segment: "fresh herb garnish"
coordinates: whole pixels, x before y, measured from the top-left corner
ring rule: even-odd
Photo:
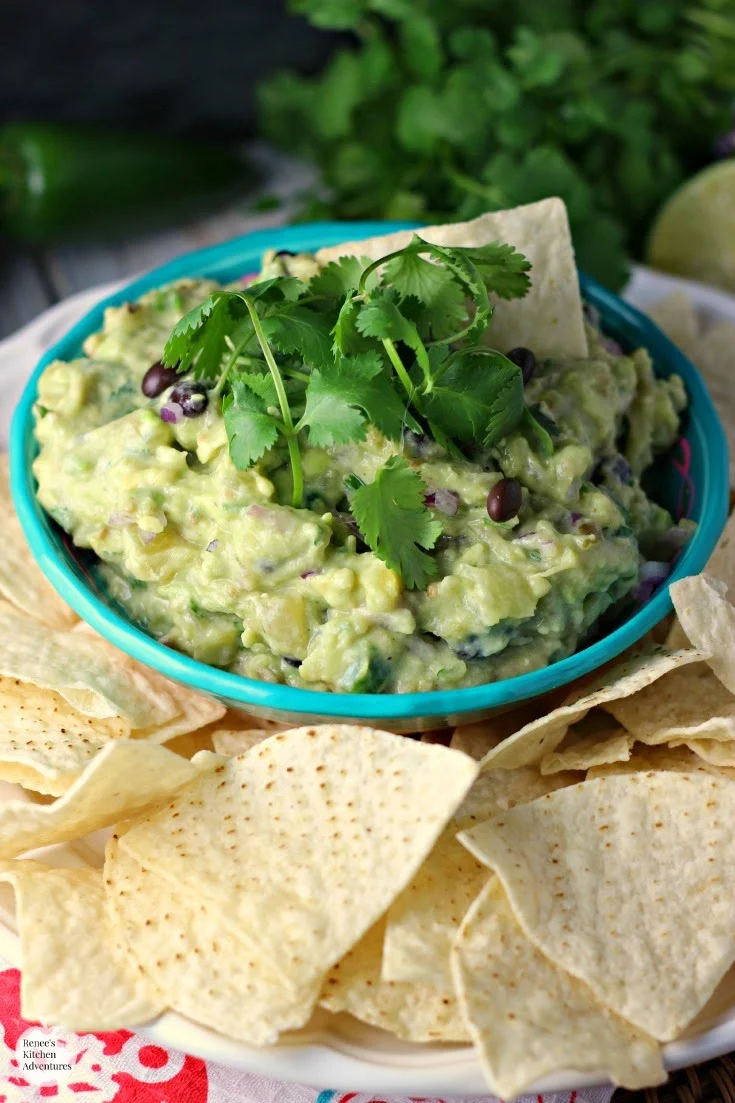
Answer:
[[[719,134],[725,156],[735,84],[735,22],[732,0],[642,0],[625,4],[617,0],[518,0],[514,3],[443,0],[288,0],[291,11],[325,31],[342,32],[324,70],[315,76],[284,70],[269,77],[259,88],[262,129],[269,140],[317,165],[321,185],[302,198],[304,218],[415,220],[424,224],[468,220],[480,214],[559,195],[567,205],[579,266],[613,288],[625,282],[627,254],[640,255],[654,213],[681,182],[710,161]]]
[[[491,447],[522,423],[535,423],[524,402],[522,375],[518,366],[483,343],[492,317],[490,294],[504,298],[522,297],[530,286],[528,261],[510,246],[496,243],[478,248],[450,248],[433,245],[415,236],[406,247],[376,261],[343,258],[321,270],[308,284],[292,277],[278,277],[235,290],[218,290],[179,321],[168,340],[162,361],[212,385],[211,396],[220,398],[232,461],[239,470],[248,469],[281,440],[287,448],[293,484],[292,505],[300,509],[304,501],[300,437],[318,448],[364,440],[370,425],[397,443],[404,428],[430,435],[454,456],[471,446]],[[426,490],[420,478],[399,456],[392,456],[369,484],[352,483],[352,509],[360,531],[371,549],[401,575],[408,588],[424,587],[436,571],[428,553],[443,528],[423,502]]]
[[[406,461],[398,456],[392,456],[379,470],[373,482],[362,486],[353,493],[351,500],[352,513],[369,546],[390,567],[401,575],[408,589],[423,589],[437,573],[437,564],[423,549],[432,549],[442,531],[442,524],[434,518],[424,503],[426,487],[418,474],[410,469]]]

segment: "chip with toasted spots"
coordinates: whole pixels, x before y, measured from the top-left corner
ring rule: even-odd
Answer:
[[[602,1004],[660,1042],[674,1039],[699,1012],[735,959],[735,784],[703,772],[680,773],[666,770],[598,777],[516,807],[460,835],[460,840],[501,879],[515,916],[526,936],[554,965],[589,985]]]
[[[281,974],[286,983],[302,989],[319,980],[358,941],[412,879],[478,774],[477,764],[468,757],[441,746],[422,743],[373,729],[329,724],[318,728],[302,728],[275,735],[241,756],[228,759],[198,779],[163,809],[135,825],[120,838],[124,853],[179,889],[209,900],[218,911],[222,925],[258,946],[261,959]]]
[[[62,797],[52,803],[40,804],[17,799],[0,803],[0,858],[10,858],[36,848],[73,840],[161,804],[199,775],[197,767],[166,748],[142,741],[117,740],[102,748]]]
[[[334,1012],[347,1012],[363,1022],[389,1031],[403,1040],[414,1042],[466,1042],[470,1039],[457,1002],[452,991],[441,990],[419,982],[397,982],[380,979],[385,922],[381,920],[371,928],[328,974],[320,996],[320,1005]]]
[[[491,1089],[507,1100],[527,1090],[543,1076],[572,1068],[632,1089],[650,1086],[666,1080],[659,1046],[652,1039],[600,1005],[591,988],[568,974],[543,955],[523,932],[497,879],[491,880],[464,917],[452,951],[452,967],[457,992],[471,1035],[477,1046]]]
[[[149,985],[159,993],[163,1004],[228,1036],[260,1046],[275,1043],[281,1032],[305,1025],[318,996],[321,978],[299,989],[284,983],[282,976],[266,962],[244,935],[222,926],[218,911],[204,897],[179,887],[130,856],[112,838],[106,849],[104,876],[110,927]]]
[[[728,741],[735,741],[735,696],[725,688],[706,663],[698,663],[672,671],[655,684],[645,688],[632,697],[610,702],[603,706],[637,741],[651,745],[702,739]]]
[[[481,770],[501,768],[508,770],[538,762],[559,747],[571,726],[579,722],[593,709],[615,700],[632,696],[673,670],[693,662],[700,662],[710,654],[708,650],[684,650],[672,652],[662,647],[649,647],[610,667],[594,681],[573,692],[565,702],[546,716],[529,723],[489,751],[481,761]]]
[[[0,881],[9,881],[15,889],[17,920],[20,938],[22,967],[21,992],[21,1013],[25,1019],[58,1025],[77,1031],[102,1031],[143,1024],[161,1013],[165,1006],[155,990],[133,965],[107,920],[102,870],[87,868],[53,868],[31,860],[0,862]]]
[[[520,803],[532,800],[579,780],[578,774],[561,773],[549,778],[542,777],[536,767],[524,767],[513,771],[490,771],[478,777],[411,883],[396,899],[386,913],[387,924],[383,951],[382,976],[385,981],[409,981],[427,984],[451,993],[452,983],[449,967],[449,951],[463,916],[488,879],[488,871],[456,838],[458,832],[464,830]]]

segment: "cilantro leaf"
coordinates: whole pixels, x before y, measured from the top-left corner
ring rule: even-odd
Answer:
[[[500,298],[511,299],[525,296],[530,288],[531,282],[527,274],[531,267],[530,262],[511,245],[496,242],[478,247],[469,247],[462,250],[465,256],[472,262],[482,278],[488,291]]]
[[[481,441],[488,448],[516,427],[524,413],[524,400],[522,376],[519,368],[502,355],[491,350],[475,349],[456,353],[446,362],[430,394],[425,400],[428,416],[450,437],[468,444]]]
[[[492,316],[493,309],[489,301],[487,287],[480,271],[468,256],[470,250],[430,245],[429,254],[433,259],[441,262],[449,271],[453,273],[464,287],[468,296],[472,299],[475,309],[473,321],[461,335],[468,342],[479,341],[486,331]]]
[[[312,375],[306,391],[306,408],[299,426],[309,426],[309,443],[316,447],[328,447],[353,441],[365,440],[365,418],[356,405],[347,400],[342,393],[338,382],[317,370]]]
[[[414,324],[402,314],[388,290],[373,296],[361,306],[356,323],[358,331],[365,336],[404,342],[412,348],[416,348],[421,341]]]
[[[246,292],[251,301],[274,302],[284,301],[295,302],[307,290],[307,284],[295,276],[277,276],[266,280],[258,280],[248,285]]]
[[[355,490],[351,499],[351,508],[356,521],[366,541],[375,554],[400,575],[408,589],[422,589],[437,573],[437,564],[423,549],[432,549],[442,531],[442,524],[434,518],[424,503],[426,488],[419,475],[411,469],[403,458],[393,455],[378,471],[374,481]]]
[[[165,346],[163,357],[164,364],[169,367],[177,365],[180,372],[188,371],[194,364],[194,375],[196,379],[211,379],[217,376],[224,356],[228,349],[226,338],[232,326],[234,316],[242,317],[244,306],[239,311],[232,301],[240,296],[224,292],[216,291],[201,304],[190,311],[176,324]]]
[[[346,355],[353,350],[353,346],[361,339],[356,327],[356,322],[361,302],[353,295],[348,295],[341,307],[336,321],[332,330],[333,344],[333,353]]]
[[[451,275],[439,265],[430,263],[415,251],[415,243],[422,247],[423,241],[418,235],[414,235],[411,244],[386,264],[383,272],[382,283],[396,290],[402,298],[412,296],[427,304],[431,303],[452,280]]]
[[[232,382],[232,391],[225,395],[222,402],[223,416],[229,444],[230,455],[237,470],[247,470],[275,444],[279,435],[279,429],[273,418],[267,413],[266,402],[239,379]]]
[[[432,264],[409,247],[386,264],[383,274],[383,284],[391,287],[405,300],[414,299],[419,307],[404,301],[402,308],[429,338],[439,340],[456,332],[468,323],[468,314],[466,297],[462,287],[445,268],[437,264]],[[415,236],[414,241],[422,242]]]
[[[402,341],[416,352],[416,359],[428,383],[432,377],[427,352],[414,322],[404,316],[396,304],[394,295],[390,290],[374,292],[367,302],[361,307],[356,319],[357,330],[365,336],[377,338],[381,340]]]
[[[348,358],[342,358],[334,364],[312,374],[306,392],[306,408],[300,424],[309,425],[309,441],[316,446],[328,447],[333,444],[365,439],[365,420],[357,410],[363,411],[368,421],[390,439],[399,441],[405,420],[404,407],[384,370],[384,365],[380,354],[374,351]]]
[[[268,341],[283,353],[298,353],[305,363],[313,367],[319,367],[332,361],[329,318],[298,304],[288,304],[262,319],[262,329]]]
[[[266,407],[278,407],[278,398],[273,378],[267,373],[249,372],[240,374],[232,380],[232,385],[241,384],[246,387],[256,395],[264,402]]]
[[[366,258],[359,258],[355,256],[346,256],[331,262],[319,271],[310,281],[308,286],[311,294],[335,298],[342,298],[350,292],[357,289],[363,270],[371,262]]]

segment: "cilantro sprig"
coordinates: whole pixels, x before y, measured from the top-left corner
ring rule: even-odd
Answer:
[[[166,345],[162,361],[211,385],[211,397],[220,400],[232,463],[240,470],[248,469],[274,447],[285,446],[292,479],[292,506],[303,507],[304,483],[301,450],[304,439],[313,447],[328,448],[364,440],[370,426],[397,444],[406,428],[432,437],[450,453],[461,456],[474,447],[490,448],[518,427],[532,437],[536,421],[525,405],[520,368],[485,343],[493,312],[491,298],[523,297],[530,285],[528,261],[511,246],[495,243],[478,248],[450,248],[429,243],[415,235],[407,246],[372,262],[348,256],[322,269],[308,284],[288,275],[260,281],[243,288],[216,291],[177,322]],[[373,482],[351,488],[350,508],[367,545],[413,588],[423,588],[437,571],[430,553],[443,527],[425,504],[426,489],[418,473],[396,454],[379,469]],[[535,432],[547,452],[547,433]]]
[[[421,479],[400,456],[392,456],[378,472],[374,481],[357,488],[351,499],[352,513],[367,542],[376,554],[391,566],[399,565],[405,585],[410,589],[422,589],[437,574],[437,563],[423,549],[432,549],[442,531],[442,524],[431,515],[424,502],[426,488]]]

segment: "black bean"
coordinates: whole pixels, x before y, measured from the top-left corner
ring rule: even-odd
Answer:
[[[493,521],[501,523],[509,520],[516,516],[522,504],[522,491],[521,484],[515,478],[503,478],[494,485],[487,497],[487,513]]]
[[[276,258],[285,257],[292,257],[298,255],[292,251],[286,250],[279,250],[274,254]]]
[[[521,368],[522,376],[524,385],[530,381],[534,374],[537,364],[536,356],[530,349],[521,346],[512,349],[506,353],[507,358]]]
[[[141,390],[146,397],[155,398],[169,387],[176,383],[179,378],[176,368],[164,366],[162,362],[158,361],[149,368],[143,377],[141,384]]]
[[[193,418],[200,416],[206,408],[209,402],[207,389],[203,384],[192,382],[183,382],[174,388],[169,397],[169,402],[180,405],[184,417]]]

